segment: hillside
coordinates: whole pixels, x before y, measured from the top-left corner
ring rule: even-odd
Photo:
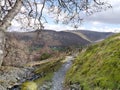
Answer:
[[[108,38],[101,42],[96,44],[92,45],[89,47],[85,49],[80,53],[79,54],[74,62],[74,63],[69,71],[66,76],[66,85],[70,86],[74,84],[79,84],[82,89],[83,90],[120,90],[120,34],[117,34],[113,36]]]
[[[17,38],[18,40],[22,40],[29,43],[30,44],[32,45],[30,46],[39,47],[46,45],[52,47],[62,46],[64,47],[68,46],[66,47],[71,46],[83,46],[89,44],[91,40],[91,39],[91,38],[90,39],[90,41],[89,39],[88,41],[89,37],[93,37],[92,38],[92,41],[100,40],[102,37],[102,39],[108,36],[109,35],[111,35],[111,33],[104,33],[89,31],[83,31],[84,32],[82,35],[79,35],[80,32],[83,32],[81,31],[74,31],[77,33],[74,33],[63,31],[58,32],[50,30],[44,30],[40,32],[40,34],[38,34],[39,32],[38,31],[26,32],[21,32],[23,33],[17,32],[10,32],[9,31],[8,36],[11,36]],[[90,32],[89,34],[87,33]],[[96,35],[97,33],[97,37]],[[87,38],[84,38],[85,37]]]
[[[42,30],[38,36],[38,31],[29,32],[21,33],[16,32],[12,33],[14,32],[10,33],[16,38],[19,40],[23,40],[27,42],[28,41],[32,41],[32,45],[36,46],[40,47],[38,46],[42,46],[47,45],[52,47],[53,46],[72,46],[85,45],[89,43],[87,40],[85,40],[79,36],[75,34],[71,33],[63,32],[64,31],[59,32],[48,30],[43,30],[43,32]]]
[[[71,30],[73,31],[69,31],[67,32],[71,32],[78,35],[87,40],[93,42],[94,41],[98,41],[102,39],[106,38],[114,33],[108,32],[100,32],[87,30]]]

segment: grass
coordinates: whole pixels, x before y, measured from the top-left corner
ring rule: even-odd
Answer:
[[[69,86],[70,86],[70,83],[74,83],[79,82],[80,84],[84,89],[85,90],[120,90],[120,34],[119,34],[112,36],[101,42],[90,46],[85,50],[82,51],[78,56],[74,62],[71,68],[68,72],[66,76],[65,84]]]
[[[62,57],[61,59],[48,62],[41,65],[37,67],[35,71],[33,71],[37,74],[44,73],[46,74],[47,73],[56,71],[61,65],[62,63],[60,62],[64,59]]]

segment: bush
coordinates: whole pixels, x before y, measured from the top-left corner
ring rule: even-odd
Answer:
[[[52,55],[48,53],[44,53],[40,56],[40,60],[44,60],[50,58]]]

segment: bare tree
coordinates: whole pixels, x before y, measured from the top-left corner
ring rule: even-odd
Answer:
[[[4,46],[5,40],[4,33],[11,24],[11,22],[18,13],[24,14],[28,19],[33,18],[35,19],[34,24],[39,24],[38,27],[39,29],[44,28],[42,20],[46,21],[45,17],[43,13],[44,9],[48,9],[48,13],[51,13],[55,15],[55,21],[58,23],[60,21],[65,24],[72,23],[76,24],[74,25],[81,23],[82,18],[81,17],[81,13],[83,13],[85,12],[90,15],[91,14],[95,13],[93,12],[98,12],[102,10],[106,10],[107,8],[111,8],[111,5],[106,2],[102,2],[99,0],[0,0],[0,58],[0,64],[1,66],[3,56]],[[24,12],[20,12],[21,10],[21,8],[23,8],[25,9]],[[41,5],[41,9],[39,10],[38,4],[39,5]],[[64,14],[64,18],[63,16],[62,21],[60,17]]]
[[[65,24],[67,24],[71,22],[74,23],[81,23],[82,17],[80,16],[81,14],[81,12],[86,12],[88,14],[93,14],[94,12],[98,12],[104,9],[111,8],[111,5],[106,2],[102,2],[99,0],[0,0],[0,28],[1,30],[5,30],[9,27],[11,22],[13,19],[19,12],[25,15],[29,18],[34,18],[39,21],[40,28],[44,27],[43,26],[41,20],[42,19],[46,20],[43,14],[43,12],[44,8],[48,9],[49,13],[51,13],[55,15],[56,22],[62,21]],[[23,6],[25,8],[25,12],[20,12],[20,11]],[[61,18],[64,20],[61,20],[59,19],[64,12],[64,18]],[[39,9],[38,5],[41,5],[41,9]]]

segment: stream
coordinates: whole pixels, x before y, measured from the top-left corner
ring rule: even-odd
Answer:
[[[64,64],[62,65],[58,71],[54,72],[54,75],[51,82],[50,82],[52,85],[50,89],[49,90],[63,90],[63,85],[66,73],[71,66],[72,64],[72,60],[74,60],[73,56],[66,56],[66,59],[64,60]],[[20,90],[20,89],[18,85],[15,86],[10,89],[7,90]],[[47,89],[43,87],[44,88],[39,88],[39,90],[47,90],[49,89]],[[31,79],[36,79],[34,77]],[[39,77],[38,76],[38,78],[39,78]]]
[[[73,57],[71,56],[67,56],[66,59],[66,61],[56,73],[55,71],[52,81],[52,85],[53,85],[51,90],[63,90],[63,84],[67,70],[69,69],[72,63]]]

